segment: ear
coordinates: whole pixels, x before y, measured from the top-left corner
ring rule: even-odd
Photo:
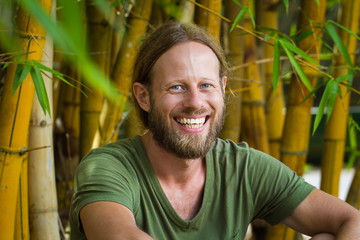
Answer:
[[[224,92],[226,87],[227,81],[227,76],[223,76],[221,82],[223,86]]]
[[[139,105],[144,111],[148,112],[150,109],[150,98],[149,93],[146,87],[142,84],[138,82],[135,82],[133,85],[133,92],[136,99]]]

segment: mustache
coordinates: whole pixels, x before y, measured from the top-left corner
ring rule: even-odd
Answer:
[[[181,109],[172,111],[170,115],[172,116],[185,115],[210,115],[214,114],[214,110],[212,109],[208,110],[210,109],[203,108],[199,109],[189,108],[185,108]]]

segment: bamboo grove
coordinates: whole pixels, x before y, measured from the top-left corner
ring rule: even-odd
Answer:
[[[346,163],[354,170],[354,176],[346,201],[360,210],[360,167],[358,141],[360,132],[359,119],[350,109],[358,109],[360,92],[358,68],[359,62],[359,19],[360,1],[354,0],[169,0],[119,0],[115,1],[99,0],[78,1],[66,0],[3,0],[0,4],[0,174],[0,239],[66,239],[68,228],[68,218],[74,172],[78,163],[90,149],[98,147],[121,138],[131,137],[143,131],[131,106],[131,70],[139,44],[144,36],[162,23],[175,19],[179,21],[196,23],[208,30],[224,47],[232,70],[230,74],[226,91],[227,115],[221,138],[247,142],[253,147],[261,150],[277,158],[299,174],[303,176],[308,159],[321,158],[321,189],[335,196],[339,195],[340,174]],[[281,225],[271,227],[261,221],[255,221],[253,225],[253,239],[295,239],[296,233]],[[323,144],[315,157],[311,155],[311,139],[316,135],[322,134]]]

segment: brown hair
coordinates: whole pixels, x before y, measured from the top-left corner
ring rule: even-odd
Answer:
[[[174,21],[173,21],[163,25],[150,34],[143,42],[140,48],[135,61],[133,70],[132,83],[138,82],[146,86],[151,95],[151,69],[160,56],[175,45],[186,42],[191,41],[199,42],[209,47],[214,52],[218,59],[220,64],[220,79],[228,73],[228,67],[224,52],[215,38],[210,35],[203,29],[193,24],[184,24]],[[138,110],[140,119],[145,127],[148,128],[148,113],[140,108],[135,98],[133,96],[134,106]]]

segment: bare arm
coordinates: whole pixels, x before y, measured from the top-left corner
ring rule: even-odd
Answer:
[[[316,189],[293,211],[291,215],[286,218],[283,222],[290,227],[297,231],[315,237],[312,239],[360,239],[360,212],[351,206],[339,199],[335,197]],[[332,234],[334,237],[330,238]]]
[[[101,201],[97,202],[91,203],[82,208],[80,212],[80,216],[85,233],[87,239],[92,240],[99,240],[97,239],[106,240],[148,240],[152,239],[151,237],[139,229],[136,225],[134,217],[132,213],[129,209],[122,205],[114,202]]]

